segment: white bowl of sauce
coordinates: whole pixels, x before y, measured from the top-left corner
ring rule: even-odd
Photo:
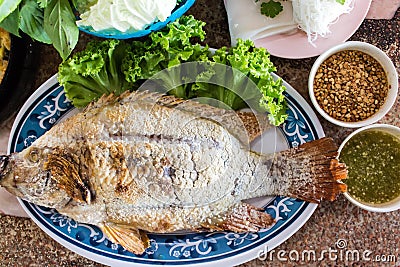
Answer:
[[[366,210],[376,212],[388,212],[400,209],[400,128],[391,125],[383,124],[373,124],[359,129],[355,131],[346,138],[339,148],[339,156],[340,161],[346,163],[348,170],[348,178],[344,181],[348,187],[348,191],[344,194],[347,199],[354,204]]]

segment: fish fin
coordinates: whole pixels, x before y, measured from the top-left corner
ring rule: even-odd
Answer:
[[[256,114],[252,112],[236,112],[230,109],[226,109],[220,108],[190,100],[183,100],[170,95],[165,95],[158,98],[156,103],[171,108],[175,108],[196,114],[200,117],[214,121],[218,123],[226,129],[244,144],[248,144],[263,133],[267,128],[273,127],[265,114]]]
[[[226,230],[240,233],[241,232],[254,232],[258,231],[263,228],[268,228],[274,224],[275,220],[267,213],[262,209],[258,208],[246,203],[239,203],[226,213],[216,217],[211,218],[202,224],[202,228],[203,227],[209,230],[216,231],[221,231]]]
[[[90,204],[92,199],[92,195],[88,184],[84,182],[80,176],[79,165],[75,159],[69,154],[62,151],[55,150],[55,153],[49,154],[47,163],[45,161],[44,168],[50,171],[52,179],[56,181],[58,187],[66,192],[71,198],[80,203],[85,203]]]
[[[114,93],[102,95],[98,100],[92,101],[89,105],[85,107],[84,112],[87,112],[94,109],[105,106],[105,105],[112,104],[119,101],[126,102],[144,101],[146,102],[155,103],[167,95],[158,92],[142,91],[131,91],[127,90],[120,95],[115,95]],[[186,101],[180,99],[176,98],[177,100]]]
[[[339,194],[344,192],[348,189],[346,185],[339,180],[347,178],[347,168],[345,164],[339,162],[337,158],[338,154],[337,147],[332,138],[325,137],[320,139],[305,143],[297,147],[282,152],[276,153],[274,162],[269,173],[272,177],[278,177],[288,182],[285,192],[275,192],[275,194],[288,196],[301,199],[309,202],[318,203],[322,200],[327,200],[332,201],[336,199]]]
[[[259,113],[247,112],[238,111],[237,114],[243,123],[244,126],[248,135],[249,139],[250,142],[254,141],[257,137],[261,136],[265,131],[275,126],[271,125],[266,114]]]
[[[216,107],[206,104],[200,103],[196,101],[178,98],[172,95],[168,95],[157,92],[143,91],[136,91],[130,93],[124,94],[118,97],[124,101],[137,101],[139,100],[157,104],[169,108],[175,108],[184,111],[194,113],[200,117],[214,121],[226,128],[230,133],[240,140],[243,144],[247,144],[262,134],[268,128],[274,127],[269,121],[265,114],[256,114],[252,112],[236,112],[230,109],[225,109]]]
[[[273,127],[265,114],[256,114],[252,112],[236,112],[232,110],[220,108],[190,100],[183,99],[157,92],[145,91],[127,91],[118,96],[112,94],[103,96],[95,102],[90,103],[85,109],[86,112],[102,106],[120,101],[125,102],[143,101],[153,103],[170,108],[176,108],[180,110],[197,114],[201,117],[207,119],[217,122],[227,129],[230,133],[240,140],[243,144],[247,144],[262,134],[268,128]]]
[[[99,99],[88,104],[83,111],[83,112],[87,112],[108,104],[114,103],[120,97],[112,93],[110,94],[103,94]]]
[[[144,253],[146,248],[149,247],[150,243],[149,239],[147,235],[144,231],[139,230],[134,227],[125,224],[121,224],[110,222],[106,222],[102,225],[99,226],[103,232],[108,238],[113,243],[119,244],[127,250],[135,254],[139,255]]]

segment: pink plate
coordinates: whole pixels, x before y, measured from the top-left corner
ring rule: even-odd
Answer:
[[[270,54],[278,57],[296,59],[317,56],[332,47],[345,41],[352,36],[354,32],[358,29],[366,16],[372,0],[355,0],[354,9],[348,14],[341,15],[337,22],[330,27],[331,31],[325,38],[320,37],[314,42],[316,46],[315,48],[308,42],[306,33],[300,30],[293,34],[280,34],[260,39],[254,41],[256,46],[266,48]]]

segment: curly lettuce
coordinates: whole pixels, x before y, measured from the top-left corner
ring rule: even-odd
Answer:
[[[75,107],[83,107],[92,101],[97,99],[103,95],[112,93],[119,94],[133,87],[129,82],[125,80],[124,76],[121,70],[122,61],[125,56],[125,52],[128,47],[127,43],[117,40],[111,39],[103,41],[93,41],[88,44],[85,50],[77,53],[73,56],[59,65],[58,81],[63,86],[67,96],[72,102]]]
[[[228,107],[236,110],[250,106],[262,112],[268,112],[271,124],[280,125],[286,118],[286,102],[283,94],[285,90],[281,79],[275,80],[271,73],[276,70],[266,49],[255,47],[253,42],[248,40],[239,40],[236,46],[228,48],[224,47],[213,52],[206,46],[201,46],[197,41],[203,41],[206,34],[203,29],[205,23],[196,19],[192,16],[184,16],[159,31],[151,33],[148,39],[141,41],[134,41],[130,42],[114,40],[98,41],[90,43],[85,50],[78,53],[60,65],[59,72],[59,81],[64,87],[67,97],[78,107],[82,107],[97,99],[102,95],[112,93],[119,94],[126,90],[134,90],[138,88],[146,81],[155,81],[159,87],[167,88],[169,93],[181,98],[201,98],[204,103],[209,99],[209,104],[221,103],[220,107]],[[191,62],[196,64],[185,64]]]

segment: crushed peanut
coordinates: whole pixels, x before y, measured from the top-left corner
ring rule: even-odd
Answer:
[[[364,120],[376,113],[383,104],[388,93],[389,86],[386,73],[380,63],[371,56],[360,51],[352,50],[341,51],[333,55],[323,62],[317,71],[313,84],[315,97],[321,108],[332,117],[338,120],[348,122],[355,122]]]

